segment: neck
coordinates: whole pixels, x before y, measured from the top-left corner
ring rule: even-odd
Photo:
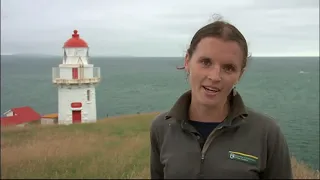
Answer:
[[[228,100],[227,100],[219,105],[215,106],[208,106],[202,105],[194,100],[193,99],[195,98],[192,98],[191,103],[189,109],[189,118],[195,121],[206,122],[221,122],[227,117],[230,107],[229,109],[229,105]]]

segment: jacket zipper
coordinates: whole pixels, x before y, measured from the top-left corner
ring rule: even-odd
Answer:
[[[203,166],[205,158],[205,154],[201,153],[201,163],[200,172],[202,175]]]
[[[204,165],[202,165],[204,161],[204,157],[205,156],[201,155],[201,160],[199,161],[201,161],[200,165],[200,173],[198,175],[198,179],[203,179],[203,176],[201,170],[202,168],[201,167]],[[200,134],[195,135],[194,133],[191,133],[192,135],[195,139],[198,145],[199,150],[200,154],[203,154],[201,152],[202,150],[200,146],[198,136],[202,137],[201,136]]]
[[[204,167],[205,156],[207,149],[206,145],[207,146],[209,146],[209,144],[207,144],[210,137],[211,142],[210,140],[210,144],[211,144],[212,140],[216,137],[216,135],[214,136],[215,133],[219,130],[223,128],[223,126],[220,127],[216,129],[210,134],[205,142],[201,151],[201,156],[200,171],[200,176],[201,178],[199,179],[203,179],[204,178],[203,174],[204,175],[203,173]]]
[[[216,132],[217,131],[223,128],[223,126],[221,126],[217,128],[213,130],[214,131],[210,133],[203,146],[202,149],[198,146],[200,150],[201,155],[200,162],[200,171],[198,180],[199,179],[204,179],[203,169],[204,165],[205,158],[205,154],[207,150],[206,144],[208,144],[208,139],[210,139],[211,140],[209,144],[211,144],[212,141],[216,136],[217,135],[213,136]],[[194,137],[195,137],[197,142],[198,142],[198,138],[192,133]]]

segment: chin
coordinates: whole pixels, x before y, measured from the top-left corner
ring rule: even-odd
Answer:
[[[203,100],[199,102],[205,106],[211,106],[212,107],[217,106],[222,103],[221,102],[221,101],[214,100],[202,99]]]

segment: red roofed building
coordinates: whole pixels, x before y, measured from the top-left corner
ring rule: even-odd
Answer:
[[[64,48],[80,48],[80,47],[84,48],[88,48],[88,44],[82,39],[80,37],[77,30],[74,30],[74,34],[71,35],[73,36],[64,43]]]
[[[1,126],[20,125],[21,125],[32,122],[37,121],[41,119],[41,115],[35,111],[30,107],[26,106],[23,107],[13,108],[10,110],[4,113],[4,115],[7,117],[1,117]]]

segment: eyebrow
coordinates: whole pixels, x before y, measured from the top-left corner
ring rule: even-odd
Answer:
[[[212,60],[212,58],[204,56],[200,56],[199,59],[207,59]]]
[[[232,60],[230,60],[227,62],[221,64],[226,65],[231,65],[235,67],[236,69],[237,67],[237,63]],[[206,59],[212,61],[213,61],[213,59],[209,57],[205,56],[200,56],[199,59],[200,60]]]
[[[199,59],[205,59],[214,60],[212,58],[205,56],[200,56]],[[236,63],[232,61],[234,60],[230,60],[226,63],[223,64],[234,64]]]

